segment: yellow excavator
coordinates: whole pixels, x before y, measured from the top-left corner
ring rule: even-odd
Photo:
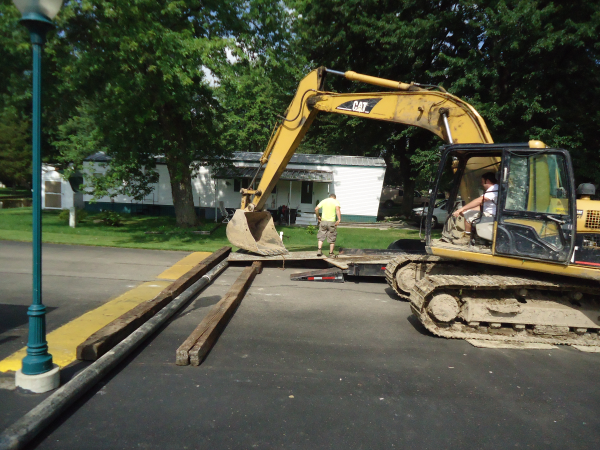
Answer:
[[[248,189],[242,189],[241,206],[227,226],[227,237],[234,246],[262,255],[287,254],[268,211],[262,211],[268,197],[312,122],[319,111],[355,116],[421,127],[430,131],[444,140],[425,224],[427,254],[402,253],[388,264],[385,277],[399,297],[410,301],[412,311],[426,328],[436,335],[449,338],[510,341],[521,343],[557,343],[600,347],[600,202],[590,199],[595,193],[593,185],[585,184],[576,189],[570,155],[566,150],[550,148],[540,141],[517,144],[495,144],[483,120],[472,106],[438,86],[405,83],[349,72],[340,72],[320,67],[303,79],[282,123],[275,128],[256,173],[264,167],[264,173],[255,189],[256,176]],[[495,216],[475,218],[470,239],[464,240],[465,218],[451,214],[455,209],[481,196],[481,177],[491,172],[496,176],[498,190]],[[327,73],[385,88],[390,91],[371,93],[337,93],[324,91],[324,80]],[[432,236],[432,216],[438,192],[447,195],[448,218],[440,239]]]

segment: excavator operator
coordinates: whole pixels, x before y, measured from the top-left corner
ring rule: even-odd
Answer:
[[[461,215],[465,216],[465,237],[454,241],[453,243],[459,245],[465,245],[469,244],[471,237],[472,224],[474,220],[482,216],[487,217],[494,217],[496,213],[498,197],[498,184],[494,173],[490,172],[486,172],[481,176],[481,181],[484,191],[483,195],[476,198],[464,206],[456,210],[453,214],[454,217]],[[480,210],[476,212],[477,208]],[[471,213],[467,212],[474,211]]]

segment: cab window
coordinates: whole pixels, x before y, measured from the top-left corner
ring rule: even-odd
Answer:
[[[567,176],[564,166],[564,159],[562,155],[554,154],[539,154],[535,155],[523,156],[512,155],[509,165],[509,171],[510,175],[508,179],[506,205],[507,210],[543,213],[558,215],[567,215],[569,211],[569,199],[567,193]]]

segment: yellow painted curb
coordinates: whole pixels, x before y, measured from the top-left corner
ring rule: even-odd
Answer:
[[[47,335],[47,340],[49,347],[49,352],[53,357],[53,362],[62,368],[76,360],[76,348],[91,335],[112,321],[139,304],[152,299],[160,292],[172,283],[168,281],[152,281],[146,282],[97,308],[84,314]],[[0,362],[0,372],[16,371],[21,369],[22,360],[26,355],[26,348],[23,348]]]
[[[181,260],[173,266],[166,270],[157,277],[159,279],[176,280],[186,273],[203,260],[212,254],[212,252],[194,252]]]

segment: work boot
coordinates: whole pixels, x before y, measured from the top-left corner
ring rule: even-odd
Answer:
[[[318,257],[321,257],[322,255],[322,250],[320,249],[318,249],[317,254]]]
[[[329,258],[336,258],[336,256],[334,252],[330,252],[329,254]]]

